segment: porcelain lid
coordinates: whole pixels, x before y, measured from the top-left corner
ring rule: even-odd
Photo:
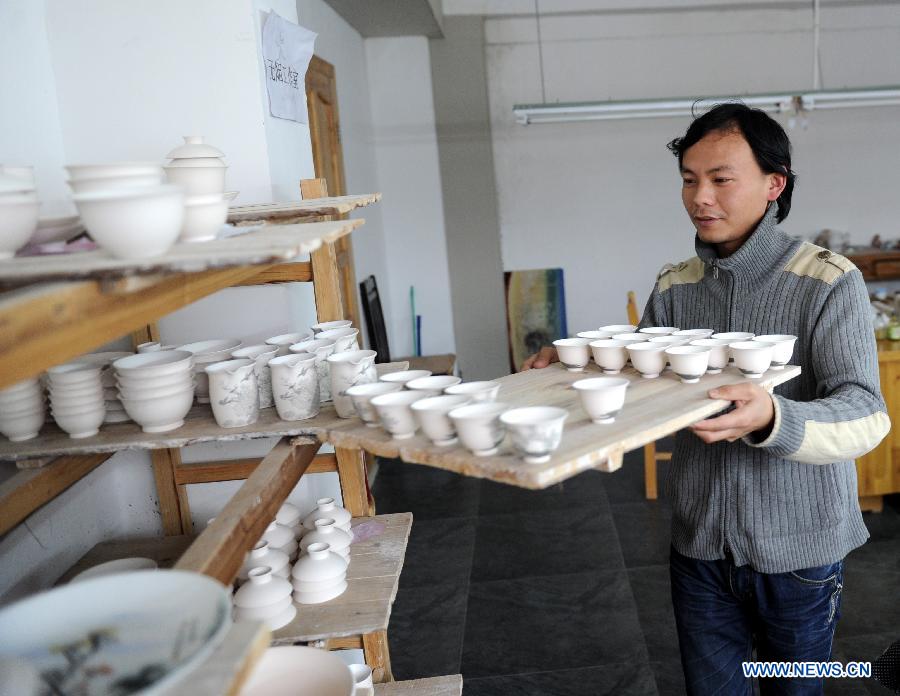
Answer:
[[[204,136],[183,136],[185,144],[179,146],[170,151],[165,157],[172,159],[199,158],[219,158],[225,156],[223,152],[217,148],[204,142]]]

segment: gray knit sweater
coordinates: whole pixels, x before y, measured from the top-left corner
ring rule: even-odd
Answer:
[[[772,205],[750,238],[730,257],[719,259],[713,247],[696,238],[696,257],[675,266],[663,267],[641,322],[641,327],[656,325],[798,336],[791,364],[800,364],[803,374],[774,389],[775,420],[771,435],[761,442],[751,436],[735,442],[707,445],[688,430],[678,433],[666,489],[673,506],[673,545],[682,555],[705,560],[722,559],[729,548],[737,565],[749,564],[758,572],[777,573],[834,563],[869,537],[858,506],[855,459],[876,446],[891,428],[879,387],[877,354],[866,289],[860,272],[847,259],[808,243],[792,240],[775,225],[776,205]]]

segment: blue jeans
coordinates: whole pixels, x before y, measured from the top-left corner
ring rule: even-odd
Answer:
[[[672,548],[670,564],[672,597],[678,633],[682,664],[689,696],[706,696],[714,694],[741,696],[753,694],[752,680],[744,677],[742,662],[753,660],[785,662],[829,661],[836,623],[840,616],[840,603],[843,578],[843,561],[825,566],[775,574],[757,573],[749,565],[736,567],[731,560],[705,561],[685,557]],[[823,693],[822,679],[768,679],[758,680],[761,695],[819,695]]]

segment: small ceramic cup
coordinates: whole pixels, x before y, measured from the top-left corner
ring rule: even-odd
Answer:
[[[652,336],[666,336],[671,335],[680,330],[678,327],[647,327],[639,329],[638,333],[650,334]]]
[[[697,340],[709,338],[714,333],[714,329],[685,329],[674,332],[672,336],[688,338],[691,340]]]
[[[768,344],[773,346],[771,369],[776,370],[781,370],[790,362],[797,337],[792,335],[782,335],[773,334],[753,337],[752,341]]]
[[[402,370],[379,375],[379,381],[390,383],[399,384],[403,387],[412,380],[431,376],[432,372],[428,370]]]
[[[472,382],[463,382],[445,389],[444,393],[450,395],[465,395],[474,403],[487,403],[496,401],[500,388],[500,384],[495,381],[476,381]]]
[[[369,427],[378,427],[380,420],[377,412],[371,404],[371,399],[377,396],[402,390],[402,385],[383,382],[373,382],[375,383],[360,384],[352,386],[346,390],[346,395],[350,398],[358,416]]]
[[[631,344],[626,347],[632,363],[635,369],[639,371],[643,377],[648,379],[657,378],[665,368],[667,363],[666,346],[649,342]]]
[[[706,347],[710,348],[710,352],[707,369],[707,373],[712,374],[719,374],[727,366],[730,358],[729,341],[725,340],[706,338],[691,341],[688,345]]]
[[[605,377],[597,377],[577,381],[572,385],[579,393],[583,407],[592,421],[597,424],[609,424],[614,422],[616,416],[623,407],[627,389],[630,383],[627,378]]]
[[[427,397],[413,403],[410,407],[414,417],[424,433],[435,445],[443,447],[455,444],[458,440],[455,425],[448,415],[450,411],[470,403],[470,398],[466,395],[442,395],[438,396]]]
[[[443,393],[446,388],[454,386],[462,382],[461,378],[450,375],[437,375],[413,379],[406,383],[406,388],[415,391],[423,391],[429,396],[437,396]]]
[[[372,397],[370,403],[377,413],[384,429],[395,439],[399,440],[413,438],[418,426],[410,408],[413,403],[427,397],[425,393],[406,390],[401,390]]]
[[[512,409],[503,413],[500,418],[508,430],[513,445],[527,463],[538,464],[549,461],[553,452],[558,448],[561,443],[565,421],[569,413],[563,408],[538,406]]]
[[[715,333],[710,336],[710,338],[723,340],[727,340],[731,343],[742,341],[751,341],[755,336],[755,334],[747,332],[726,332],[722,333]],[[733,362],[734,358],[733,353],[729,352],[730,358],[730,362]]]
[[[699,382],[700,377],[707,371],[711,350],[709,346],[683,345],[666,348],[666,352],[673,370],[680,378],[683,384],[691,384]]]
[[[616,335],[626,333],[633,333],[638,330],[636,325],[607,325],[605,326],[601,326],[598,330],[606,335],[607,338],[611,338]]]
[[[592,352],[595,363],[602,369],[605,374],[618,374],[624,367],[627,363],[629,358],[626,348],[628,344],[625,342],[612,339],[599,339],[588,344]]]
[[[577,338],[585,338],[591,341],[599,340],[607,338],[610,334],[606,332],[598,330],[592,330],[590,331],[583,331],[576,334]]]
[[[276,357],[281,357],[289,354],[291,345],[306,341],[312,339],[312,334],[308,332],[292,333],[275,336],[266,339],[265,344],[276,346],[278,350]]]
[[[590,352],[589,345],[592,339],[586,338],[569,338],[554,340],[553,344],[556,348],[559,360],[566,368],[570,372],[582,372],[590,359]]]
[[[324,330],[315,335],[316,339],[329,340],[335,341],[335,353],[343,352],[347,351],[360,350],[358,338],[359,330],[351,326],[348,327]]]
[[[625,343],[626,345],[648,341],[654,337],[650,334],[644,333],[624,333],[620,334],[616,334],[610,338]]]
[[[758,379],[768,370],[772,362],[774,349],[774,345],[769,343],[753,341],[738,341],[730,344],[731,353],[734,359],[735,365],[745,377],[752,379]]]
[[[491,456],[497,453],[500,444],[505,436],[505,426],[500,419],[501,414],[509,408],[507,404],[496,402],[490,403],[475,403],[453,409],[449,413],[449,417],[453,422],[462,444],[476,456]]]
[[[352,320],[336,320],[334,321],[323,322],[315,324],[310,327],[314,335],[316,335],[322,332],[335,329],[352,327]]]

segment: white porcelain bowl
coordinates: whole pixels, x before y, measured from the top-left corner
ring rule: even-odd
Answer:
[[[346,390],[346,395],[350,397],[354,407],[361,420],[369,427],[378,427],[380,420],[377,412],[370,402],[373,397],[402,390],[402,385],[383,382],[370,383],[355,385]]]
[[[593,341],[589,344],[595,363],[607,374],[618,374],[624,367],[627,363],[629,356],[626,350],[628,343],[612,339],[602,339]]]
[[[210,194],[203,196],[188,196],[185,200],[185,218],[179,240],[186,242],[197,242],[208,241],[216,239],[227,218],[228,212],[228,203],[223,194]]]
[[[91,193],[75,194],[73,198],[83,221],[92,238],[115,257],[126,259],[147,258],[162,255],[174,244],[180,232],[184,217],[183,192],[176,186],[159,185],[152,187],[132,187]]]
[[[598,330],[606,334],[607,339],[616,335],[624,333],[633,333],[638,330],[636,325],[607,325],[605,326],[601,326]]]
[[[406,388],[410,390],[426,392],[430,396],[437,396],[443,393],[446,388],[462,383],[462,378],[450,375],[432,375],[434,376],[423,377],[411,380],[405,384]]]
[[[73,411],[94,409],[104,407],[105,403],[102,393],[89,395],[73,397],[62,397],[51,394],[50,401],[51,407],[54,412],[63,411]]]
[[[414,436],[417,429],[417,423],[410,408],[413,403],[427,397],[425,393],[406,390],[401,390],[372,397],[370,403],[377,413],[383,427],[395,439],[408,439]]]
[[[69,386],[75,388],[95,385],[100,386],[100,380],[101,366],[90,362],[77,361],[51,367],[47,371],[48,380],[51,387],[58,387]]]
[[[68,173],[70,181],[85,179],[112,178],[130,176],[163,176],[162,168],[159,163],[147,162],[122,162],[118,163],[69,165],[64,167]]]
[[[682,329],[674,332],[671,336],[688,338],[691,340],[697,340],[709,338],[714,333],[714,329]]]
[[[740,341],[730,344],[730,349],[736,366],[744,376],[753,379],[760,378],[769,368],[772,362],[774,349],[774,344],[752,341]]]
[[[80,409],[72,411],[62,411],[55,408],[51,411],[56,424],[73,439],[80,439],[95,436],[99,431],[99,427],[103,423],[105,415],[105,406],[100,406],[99,408],[85,409]]]
[[[454,423],[449,417],[449,412],[471,402],[470,398],[465,395],[445,395],[427,397],[413,403],[410,408],[423,433],[437,446],[447,446],[455,444],[458,440]]]
[[[665,368],[667,363],[666,346],[648,342],[629,344],[626,348],[634,368],[640,372],[644,378],[657,378]]]
[[[142,426],[143,432],[154,433],[165,432],[176,429],[183,425],[185,417],[190,410],[193,400],[194,394],[193,390],[186,390],[165,397],[149,399],[120,399],[128,415],[137,423]]]
[[[789,363],[792,357],[795,343],[798,337],[792,335],[762,335],[754,337],[752,341],[768,344],[773,346],[771,369],[780,370]]]
[[[170,351],[160,351],[138,354],[118,359],[113,362],[113,367],[119,379],[126,377],[130,379],[156,379],[168,375],[181,374],[190,370],[194,360],[194,356],[190,351],[176,350]]]
[[[452,410],[448,414],[455,427],[461,442],[464,446],[477,456],[491,456],[497,453],[500,444],[505,436],[505,425],[500,419],[501,414],[510,408],[507,404],[498,402],[489,403],[475,403],[459,407]]]
[[[223,194],[225,190],[225,180],[227,167],[221,166],[179,166],[169,165],[164,167],[165,174],[169,182],[183,188],[187,196],[200,196],[214,194]]]
[[[35,194],[11,194],[3,197],[0,201],[0,259],[12,258],[17,250],[24,246],[32,236],[37,226],[40,205]]]
[[[626,378],[608,377],[597,377],[577,381],[571,386],[578,391],[582,405],[592,422],[599,424],[609,424],[614,422],[615,418],[623,406],[630,381]]]
[[[41,390],[39,377],[34,377],[23,380],[0,390],[0,403],[2,403],[5,399],[36,390]]]
[[[666,351],[673,371],[681,378],[682,383],[689,384],[697,383],[702,375],[706,373],[708,367],[711,347],[692,345],[668,347]]]
[[[671,335],[679,331],[679,327],[647,327],[639,329],[638,333],[650,334],[652,336],[666,336]]]
[[[67,182],[73,193],[78,194],[113,190],[131,187],[151,187],[160,185],[164,183],[164,175],[161,169],[159,173],[149,174],[134,174],[103,177],[74,179]]]
[[[556,348],[559,360],[566,368],[569,372],[582,372],[590,359],[590,352],[589,345],[592,339],[586,338],[568,338],[564,339],[553,340],[553,344]]]
[[[129,400],[158,399],[167,397],[187,391],[195,392],[196,384],[192,381],[188,381],[186,385],[182,383],[174,384],[167,386],[147,387],[143,386],[133,387],[126,387],[120,386],[117,393],[117,398]]]
[[[0,418],[17,415],[41,409],[45,406],[45,402],[42,394],[38,392],[34,394],[28,394],[18,399],[0,404]]]
[[[707,373],[712,374],[718,374],[727,366],[730,359],[729,340],[705,338],[690,341],[689,345],[694,346],[708,347],[710,350],[707,369]]]
[[[149,389],[170,388],[177,388],[184,389],[192,387],[195,383],[195,379],[189,369],[185,369],[179,372],[167,375],[163,375],[152,379],[131,378],[124,373],[119,373],[113,385],[118,389],[124,389],[127,391],[136,391]]]
[[[9,439],[14,442],[26,441],[37,436],[45,420],[45,412],[43,406],[41,408],[15,415],[5,415],[0,416],[0,432]]]
[[[432,372],[428,370],[402,370],[381,375],[378,381],[403,385],[405,387],[407,383],[413,380],[431,376]]]
[[[523,457],[526,462],[537,464],[549,461],[553,452],[558,448],[561,443],[565,421],[569,414],[563,408],[540,406],[511,409],[503,413],[501,419],[510,435],[514,447]]]
[[[484,381],[463,382],[445,389],[445,394],[452,395],[464,395],[470,398],[473,403],[487,403],[496,401],[500,388],[500,384],[495,381],[488,380]]]

